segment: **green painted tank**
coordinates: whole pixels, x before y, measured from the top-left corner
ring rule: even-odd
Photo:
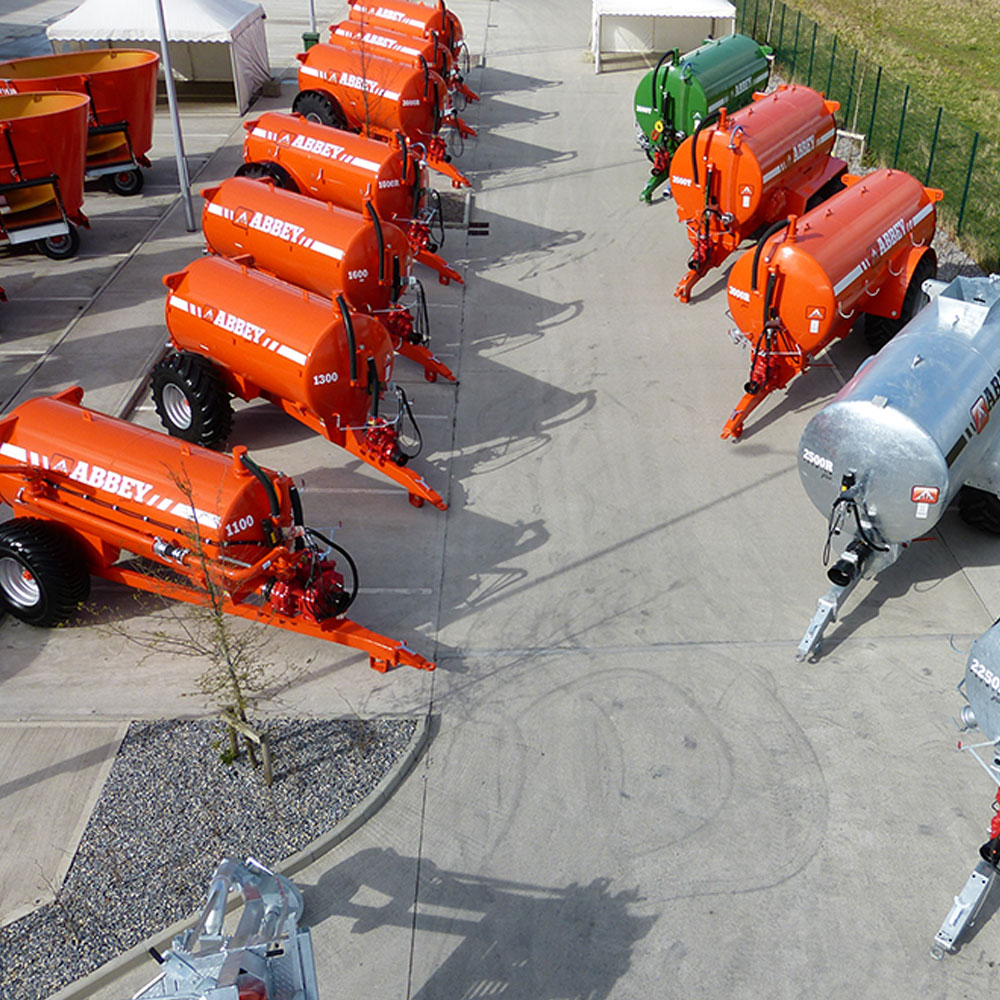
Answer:
[[[653,193],[668,177],[670,160],[682,140],[693,132],[699,123],[723,107],[731,112],[749,104],[754,92],[765,88],[769,79],[772,49],[740,33],[709,41],[681,57],[678,49],[667,52],[653,70],[644,75],[636,89],[634,101],[637,137],[653,164],[652,176],[640,196],[641,200],[649,202]]]

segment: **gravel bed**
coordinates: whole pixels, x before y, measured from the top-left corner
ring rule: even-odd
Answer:
[[[267,866],[275,866],[339,823],[377,784],[408,747],[416,730],[415,720],[267,720],[274,763],[274,780],[270,789],[245,760],[225,765],[219,753],[229,745],[218,721],[140,721],[131,723],[56,900],[0,929],[0,996],[5,1000],[42,1000],[177,920],[200,911],[209,880],[219,859],[252,856]]]

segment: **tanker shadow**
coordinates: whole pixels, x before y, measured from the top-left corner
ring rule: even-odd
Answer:
[[[563,80],[549,80],[487,66],[474,67],[470,72],[468,78],[468,86],[483,98],[482,105],[488,104],[484,99],[488,94],[491,98],[506,93],[529,92],[563,86]]]
[[[556,887],[453,871],[438,866],[425,857],[406,857],[386,847],[364,849],[323,874],[315,885],[301,885],[313,927],[334,916],[352,920],[351,934],[365,934],[387,925],[410,931],[417,955],[447,952],[447,956],[413,994],[414,1000],[499,995],[512,1000],[601,1000],[611,995],[617,982],[629,971],[634,946],[647,935],[659,917],[635,914],[633,908],[644,901],[637,890],[611,892],[608,878]]]
[[[491,130],[502,126],[523,124],[530,125],[553,120],[561,116],[559,111],[533,109],[493,98],[480,107],[476,116],[475,125],[481,136],[484,134],[483,130]]]
[[[579,157],[576,150],[559,150],[515,139],[506,135],[484,132],[480,136],[474,148],[474,155],[467,164],[457,160],[455,166],[469,175],[470,179],[477,180],[514,169],[538,168],[553,164],[567,163]]]

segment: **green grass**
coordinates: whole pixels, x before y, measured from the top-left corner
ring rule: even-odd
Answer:
[[[910,0],[810,0],[790,5],[840,37],[838,45],[851,45],[882,66],[885,72],[910,85],[914,93],[944,107],[946,112],[995,141],[1000,141],[1000,47],[996,33],[1000,27],[1000,0]],[[760,9],[769,9],[771,0],[760,0]]]

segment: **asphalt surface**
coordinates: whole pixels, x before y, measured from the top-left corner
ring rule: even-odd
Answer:
[[[415,366],[398,364],[428,442],[417,466],[452,504],[448,512],[411,508],[402,493],[264,405],[240,410],[234,431],[260,462],[303,480],[307,522],[331,527],[359,562],[365,588],[352,615],[437,660],[438,671],[375,674],[350,650],[283,633],[282,654],[310,668],[281,702],[281,713],[433,716],[431,741],[415,769],[368,824],[301,871],[322,996],[579,998],[852,996],[886,998],[983,996],[998,985],[996,918],[956,955],[935,963],[927,951],[987,832],[993,790],[973,761],[954,750],[965,649],[1000,613],[1000,542],[966,529],[954,512],[877,581],[859,586],[816,663],[796,663],[793,652],[827,583],[820,560],[825,526],[800,487],[794,461],[801,429],[865,356],[850,338],[753,415],[739,444],[717,437],[746,380],[748,356],[729,340],[723,274],[705,278],[686,307],[671,296],[690,251],[670,203],[638,204],[647,164],[633,142],[631,99],[639,69],[595,74],[587,56],[590,6],[583,0],[455,0],[477,66],[469,83],[483,98],[464,115],[479,130],[458,163],[473,178],[472,233],[451,231],[443,254],[466,275],[465,287],[428,285],[436,351],[459,373],[460,385],[425,384]],[[44,898],[64,870],[127,719],[192,714],[197,661],[139,662],[121,632],[149,625],[128,593],[96,586],[97,620],[46,633],[7,620],[0,628],[3,920]],[[79,380],[91,405],[117,413],[139,397],[134,419],[155,425],[141,381],[163,338],[161,277],[201,252],[171,192],[172,150],[161,113],[152,173],[139,199],[88,194],[85,254],[68,266],[21,254],[1,262],[0,397],[6,406]],[[199,185],[227,177],[238,161],[239,120],[231,107],[184,108],[185,137]],[[290,66],[304,22],[291,1],[266,5],[273,71]],[[151,963],[90,994],[96,1000],[127,997],[156,972]],[[295,85],[254,108],[289,106]],[[321,21],[340,18],[343,5],[318,3]]]

